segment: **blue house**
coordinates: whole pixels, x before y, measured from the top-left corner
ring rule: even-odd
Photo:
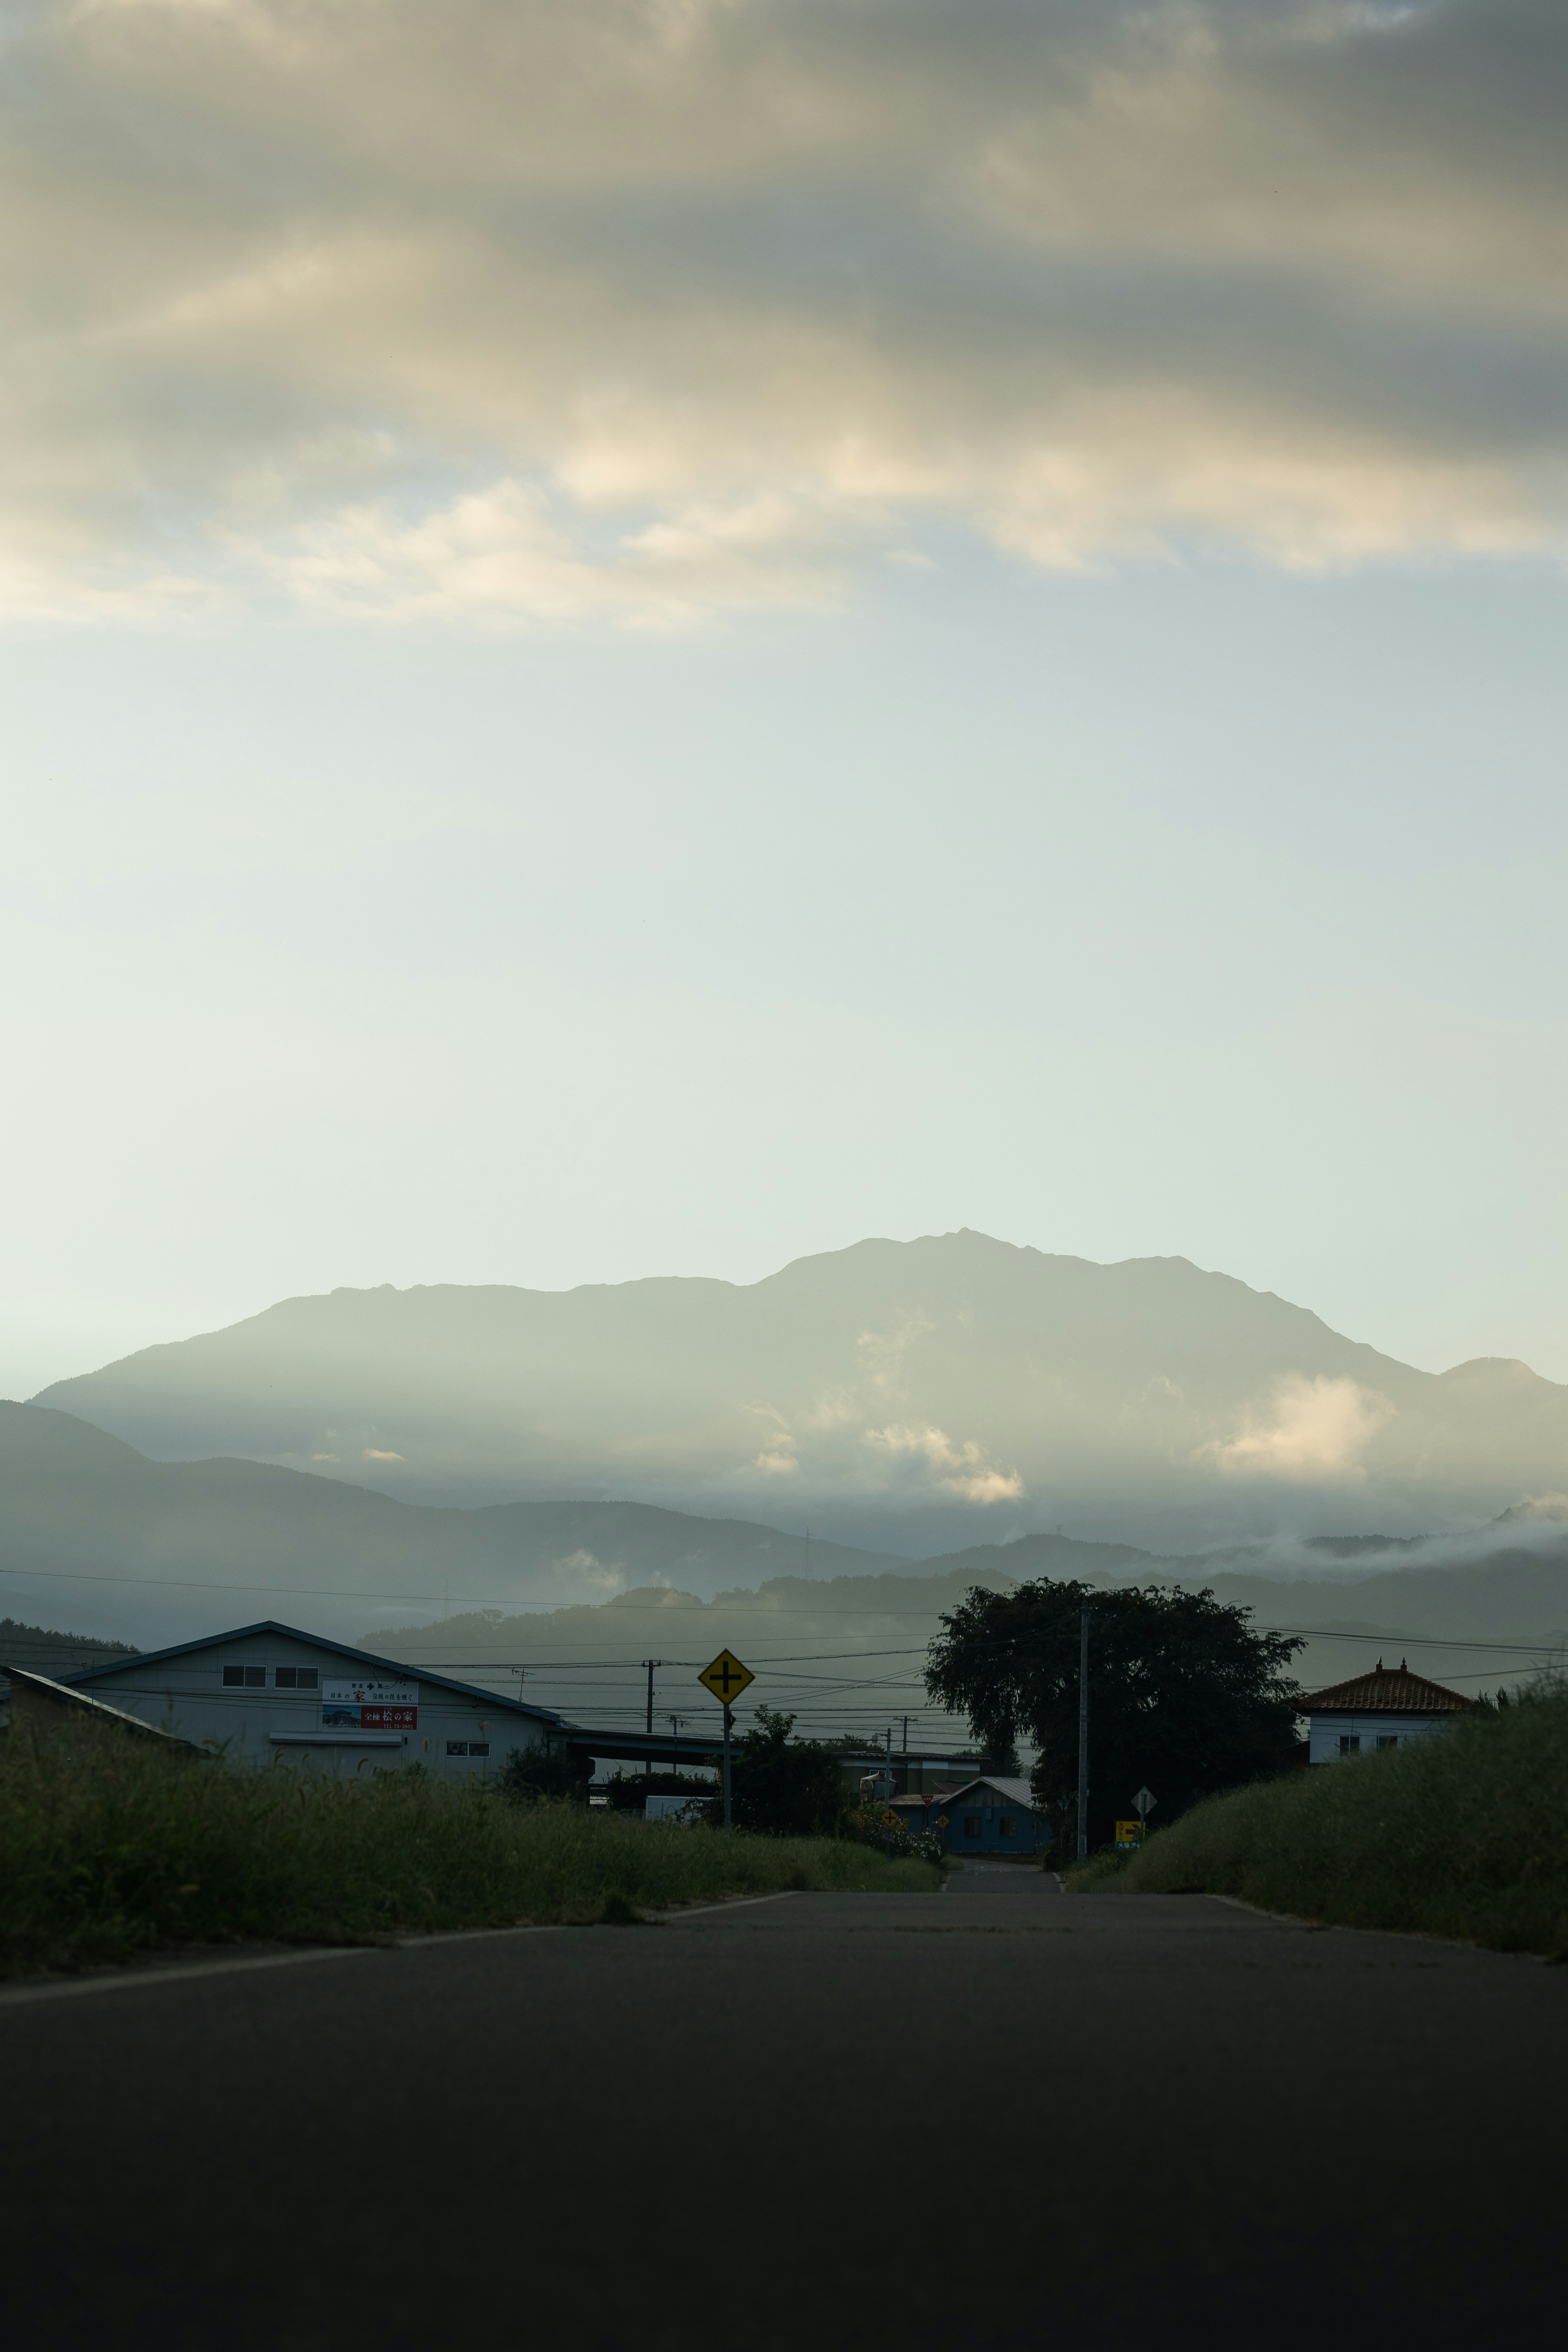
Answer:
[[[942,1817],[946,1816],[945,1841],[947,1850],[959,1856],[982,1854],[1017,1859],[1036,1855],[1052,1842],[1048,1825],[1034,1809],[1031,1789],[1026,1779],[989,1777],[976,1779],[929,1801],[928,1825],[935,1827]]]

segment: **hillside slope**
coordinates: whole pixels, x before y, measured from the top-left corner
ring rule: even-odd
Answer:
[[[604,1599],[630,1584],[673,1582],[704,1594],[802,1565],[802,1539],[738,1520],[700,1519],[639,1504],[527,1502],[468,1511],[409,1505],[343,1482],[238,1459],[154,1464],[120,1440],[58,1411],[0,1402],[0,1566],[6,1609],[23,1604],[57,1618],[68,1603],[76,1620],[144,1641],[173,1622],[182,1629],[273,1615],[344,1631],[408,1608]],[[814,1543],[814,1566],[825,1576],[881,1566],[882,1555]]]
[[[923,1552],[1069,1517],[1077,1528],[1184,1550],[1283,1525],[1408,1529],[1497,1513],[1521,1496],[1568,1486],[1568,1391],[1517,1364],[1483,1360],[1431,1376],[1336,1333],[1310,1312],[1175,1257],[1099,1265],[961,1233],[904,1244],[876,1240],[795,1263],[752,1286],[675,1277],[550,1293],[497,1287],[350,1290],[287,1301],[226,1330],[150,1349],[47,1390],[42,1398],[162,1458],[232,1454],[368,1484],[412,1499],[465,1504],[550,1494],[642,1499],[816,1525],[880,1546]]]

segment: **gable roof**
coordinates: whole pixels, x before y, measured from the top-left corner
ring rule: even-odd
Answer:
[[[941,1793],[940,1801],[945,1806],[955,1804],[973,1791],[988,1790],[1001,1796],[1005,1802],[1015,1804],[1025,1810],[1034,1810],[1034,1801],[1030,1783],[1023,1778],[983,1776]],[[933,1795],[932,1802],[939,1801]]]
[[[39,1693],[63,1708],[165,1744],[168,1748],[204,1757],[207,1753],[193,1742],[49,1677],[15,1664],[0,1664],[0,1679]]]
[[[138,1670],[170,1660],[221,1647],[257,1634],[282,1635],[349,1660],[361,1668],[379,1668],[404,1679],[422,1682],[483,1702],[488,1708],[504,1710],[563,1727],[566,1719],[556,1712],[481,1686],[473,1685],[405,1662],[381,1658],[354,1644],[346,1643],[275,1621],[259,1621],[255,1623],[151,1653],[142,1653],[83,1669],[64,1679],[73,1687],[134,1668]]]
[[[1301,1714],[1354,1712],[1437,1714],[1472,1710],[1475,1701],[1409,1671],[1403,1658],[1397,1670],[1384,1668],[1381,1658],[1373,1671],[1304,1696],[1298,1705]]]

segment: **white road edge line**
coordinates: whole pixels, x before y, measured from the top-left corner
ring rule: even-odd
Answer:
[[[1467,1939],[1435,1935],[1419,1930],[1352,1927],[1344,1923],[1317,1920],[1304,1915],[1293,1915],[1267,1910],[1239,1898],[1211,1892],[1204,1898],[1250,1912],[1254,1916],[1310,1932],[1357,1937],[1379,1937],[1511,1960],[1533,1961],[1543,1966],[1551,1964],[1543,1953],[1503,1951]]]
[[[364,1945],[342,1947],[322,1947],[205,1963],[141,1969],[132,1967],[113,1974],[0,1988],[0,2008],[167,1984],[315,1962],[362,1957],[387,1948]]]
[[[784,1899],[796,1893],[807,1890],[786,1889],[755,1897],[741,1898],[667,1911],[658,1915],[661,1920],[676,1921],[706,1913],[722,1911]]]

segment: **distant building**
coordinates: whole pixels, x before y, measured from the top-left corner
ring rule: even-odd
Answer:
[[[1385,1669],[1380,1658],[1373,1671],[1307,1696],[1299,1711],[1308,1718],[1310,1728],[1308,1763],[1312,1766],[1336,1761],[1347,1755],[1394,1748],[1447,1727],[1476,1706],[1473,1700],[1410,1672],[1403,1659],[1397,1671]]]
[[[342,1773],[416,1764],[443,1778],[479,1777],[500,1769],[513,1748],[564,1749],[567,1727],[558,1713],[271,1621],[163,1650],[119,1659],[70,1675],[68,1687],[102,1698],[142,1722],[203,1746],[220,1747],[234,1762],[259,1766],[276,1760]]]
[[[927,1798],[893,1799],[893,1808],[911,1831],[942,1827],[947,1851],[960,1857],[993,1854],[1005,1858],[1034,1856],[1050,1843],[1052,1832],[1047,1822],[1036,1811],[1029,1782],[1022,1778],[986,1776]]]

